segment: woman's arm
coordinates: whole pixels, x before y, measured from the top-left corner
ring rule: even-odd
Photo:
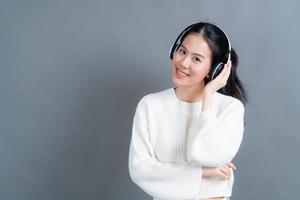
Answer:
[[[230,74],[231,66],[231,62],[228,63],[217,77],[206,85],[203,91],[203,103],[201,116],[198,120],[190,129],[187,146],[187,153],[188,161],[194,161],[205,166],[220,166],[231,161],[237,152],[242,140],[244,126],[244,106],[239,100],[233,99],[231,103],[224,108],[224,106],[221,114],[220,112],[218,118],[216,114],[211,108],[214,93],[226,85],[227,80]]]
[[[234,100],[231,104],[226,106],[218,118],[216,114],[213,110],[207,110],[202,112],[197,122],[194,122],[190,128],[189,131],[187,143],[187,157],[188,161],[194,161],[199,164],[206,166],[210,166],[215,167],[220,166],[231,161],[236,154],[240,146],[242,140],[244,127],[244,107],[242,103],[238,100]]]
[[[143,101],[140,101],[137,107],[133,123],[132,135],[129,154],[129,170],[131,178],[138,186],[151,196],[166,199],[194,199],[197,197],[201,183],[202,171],[201,165],[175,164],[162,162],[157,159],[151,142],[147,124],[145,104]]]

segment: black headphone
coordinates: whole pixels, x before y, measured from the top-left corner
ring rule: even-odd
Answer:
[[[227,62],[226,63],[220,62],[215,65],[211,69],[209,76],[209,77],[212,81],[216,76],[220,74],[220,73],[224,67],[224,65],[228,63],[230,61],[231,55],[231,46],[230,41],[225,32],[219,27],[213,24],[207,23],[205,23],[214,26],[223,32],[228,42],[228,52],[226,53],[226,57],[228,56]],[[190,25],[183,30],[176,39],[174,43],[170,49],[169,54],[170,59],[172,60],[175,52],[182,43],[182,37],[186,35],[187,32],[199,24],[198,22]],[[201,23],[203,23],[204,22],[200,22]]]

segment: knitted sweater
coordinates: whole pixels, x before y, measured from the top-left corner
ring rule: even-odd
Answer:
[[[219,178],[202,178],[202,166],[209,166],[213,167],[220,166],[231,161],[236,154],[240,146],[242,140],[244,127],[244,106],[238,99],[215,92],[213,98],[212,107],[208,110],[202,112],[202,101],[190,103],[178,99],[173,88],[169,88],[162,91],[145,95],[139,102],[136,109],[133,121],[132,133],[129,152],[129,160],[128,164],[130,177],[135,184],[156,200],[190,200],[214,197],[231,197],[234,176],[231,169],[231,178],[227,180]]]

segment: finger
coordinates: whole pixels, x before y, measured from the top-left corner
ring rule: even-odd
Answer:
[[[228,69],[225,64],[222,70],[218,76],[216,78],[222,79],[222,78],[226,73],[226,72]]]
[[[227,164],[230,166],[228,167],[235,169],[236,170],[237,169],[235,164],[231,162]]]
[[[228,175],[230,175],[230,168],[226,165],[223,166],[219,168],[226,173]]]
[[[219,74],[217,75],[216,79],[221,79],[223,77],[227,70],[226,63],[223,67],[223,68]]]
[[[228,165],[230,168],[235,170],[236,168],[236,166],[232,163],[228,163]]]
[[[224,177],[224,178],[228,177],[228,173],[227,175],[226,171],[223,170],[219,168],[216,170],[218,175]]]
[[[225,72],[224,70],[224,74],[221,75],[223,76],[219,78],[221,79],[218,79],[226,85],[229,77],[230,75],[231,69],[229,65],[228,64],[225,68],[224,66]]]
[[[228,64],[225,64],[221,72],[216,78],[217,79],[218,79],[223,82],[226,82],[229,76],[230,71],[231,71],[229,67],[228,68]]]
[[[230,60],[226,65],[225,63],[224,69],[226,69],[224,73],[222,78],[226,79],[227,80],[229,76],[231,71],[231,68],[232,64]]]
[[[231,68],[232,66],[232,61],[230,59],[226,64],[227,66]]]
[[[231,169],[229,165],[227,164],[225,165],[224,166],[224,167],[228,175],[232,174],[231,173]]]
[[[228,173],[225,169],[219,168],[219,170],[222,176],[225,178],[229,179],[230,177],[230,173]]]

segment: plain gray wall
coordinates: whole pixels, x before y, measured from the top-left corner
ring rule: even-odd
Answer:
[[[86,1],[72,0],[0,0],[0,56],[1,60],[0,87],[1,91],[0,106],[0,200],[79,200],[152,199],[130,181],[128,170],[128,154],[133,115],[138,101],[145,94],[162,90],[172,85],[170,62],[168,55],[169,48],[176,37],[185,26],[199,20],[213,22],[223,27],[240,57],[239,73],[249,92],[250,100],[246,108],[246,124],[243,142],[239,152],[234,160],[238,168],[235,175],[235,182],[232,199],[269,199],[276,200],[300,198],[299,164],[300,142],[299,130],[300,92],[298,87],[300,72],[299,64],[300,24],[299,1],[263,1],[259,0],[243,1],[226,0],[186,1],[175,0],[157,1],[102,1],[90,0]]]

